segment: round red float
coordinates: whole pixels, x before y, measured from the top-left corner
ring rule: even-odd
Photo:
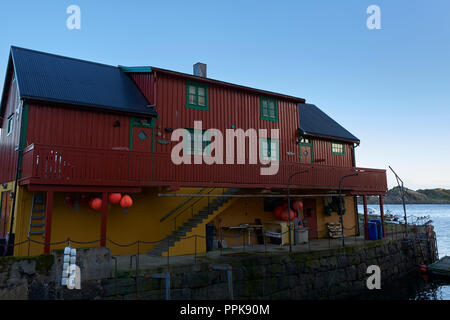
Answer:
[[[281,212],[281,214],[280,218],[285,221],[287,221],[289,220],[288,213],[289,211],[290,215],[290,220],[292,221],[296,215],[295,211],[291,210],[290,210],[286,208],[286,209]]]
[[[283,207],[281,206],[276,206],[273,212],[275,216],[275,217],[280,218],[281,214],[282,210],[283,212]]]
[[[122,197],[121,193],[110,193],[108,197],[109,202],[112,204],[119,204],[122,198]]]
[[[125,213],[128,213],[128,208],[130,208],[133,204],[132,198],[128,195],[124,195],[120,201],[120,203],[121,207],[125,209]]]
[[[303,203],[300,201],[295,201],[293,205],[293,208],[296,210],[301,210],[303,207]]]
[[[98,198],[95,198],[91,199],[91,200],[89,204],[90,208],[97,211],[101,210],[102,206],[102,199]]]

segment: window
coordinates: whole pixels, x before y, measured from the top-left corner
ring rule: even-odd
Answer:
[[[305,144],[310,145],[311,143],[311,139],[302,137],[300,141],[301,144]]]
[[[261,120],[266,120],[278,122],[278,117],[277,102],[275,99],[264,97],[260,97],[260,104]]]
[[[186,92],[187,90],[186,107],[191,108],[204,110],[208,110],[208,86],[205,84],[201,84],[190,82],[186,82]]]
[[[260,159],[263,161],[268,161],[270,160],[275,161],[279,161],[279,156],[280,152],[279,147],[279,141],[278,139],[262,138],[260,140]]]
[[[331,145],[331,148],[332,154],[339,155],[344,155],[345,153],[344,144],[340,143],[333,142]]]
[[[8,136],[12,133],[13,129],[13,120],[14,118],[12,114],[9,118],[8,116],[8,123],[7,132],[7,136]]]
[[[209,152],[209,148],[208,147],[211,142],[211,138],[206,136],[205,130],[201,131],[199,130],[189,129],[185,129],[190,135],[190,148],[188,148],[186,144],[186,146],[187,154],[192,155],[196,155],[201,156],[206,149],[206,154],[210,153]],[[201,141],[201,146],[197,146],[195,145],[195,141],[197,138],[197,141]],[[187,138],[185,141],[187,142]]]
[[[142,118],[133,118],[132,121],[133,122],[132,124],[133,126],[144,127],[152,127],[152,119]]]

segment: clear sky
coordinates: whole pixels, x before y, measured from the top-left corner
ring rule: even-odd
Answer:
[[[157,1],[87,0],[2,1],[0,5],[0,84],[2,89],[10,45],[14,45],[114,65],[149,65],[192,74],[192,64],[200,61],[208,64],[208,77],[305,98],[307,102],[316,104],[361,140],[361,144],[357,149],[357,166],[387,169],[390,164],[402,177],[406,186],[413,189],[437,187],[450,188],[450,0],[419,1],[415,0],[277,1]],[[81,30],[70,30],[66,27],[67,7],[74,4],[81,8]],[[366,25],[368,5],[377,4],[381,10],[381,30],[369,30]],[[389,187],[393,186],[395,181],[393,175],[388,171]]]

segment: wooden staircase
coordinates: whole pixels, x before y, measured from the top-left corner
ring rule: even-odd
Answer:
[[[162,256],[167,252],[169,247],[174,247],[176,243],[184,239],[188,233],[198,226],[202,224],[206,223],[210,220],[209,218],[219,210],[225,207],[225,206],[234,198],[230,196],[239,193],[241,189],[231,188],[222,193],[222,195],[230,195],[228,196],[223,196],[215,198],[209,205],[205,206],[183,224],[171,233],[152,249],[148,253],[149,255],[156,256]]]
[[[28,238],[34,235],[40,235],[44,238],[45,226],[45,212],[46,204],[45,195],[40,193],[34,193],[32,200],[32,206],[29,223]]]

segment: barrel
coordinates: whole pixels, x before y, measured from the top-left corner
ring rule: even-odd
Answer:
[[[383,232],[382,228],[383,228],[382,224],[381,219],[373,219],[369,221],[372,222],[373,222],[377,224],[377,233],[378,231],[377,235],[378,239],[382,239],[383,237]]]
[[[368,225],[369,240],[378,240],[378,232],[377,223],[375,222],[369,222]]]

